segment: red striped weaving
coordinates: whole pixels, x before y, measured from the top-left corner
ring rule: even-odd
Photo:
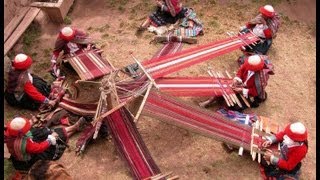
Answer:
[[[94,116],[97,108],[97,104],[85,104],[74,101],[66,97],[63,97],[60,103],[59,102],[59,106],[75,114],[83,116]]]
[[[112,138],[119,152],[124,158],[128,164],[132,173],[136,179],[142,179],[150,177],[159,174],[160,170],[153,160],[136,127],[132,117],[126,108],[121,108],[108,116],[105,120],[107,123],[113,138]]]
[[[185,102],[180,101],[168,95],[157,92],[153,90],[149,95],[142,114],[157,118],[164,121],[190,130],[212,138],[238,146],[242,146],[245,150],[250,150],[251,134],[251,128],[247,126],[231,121],[219,114],[196,106],[191,105]]]
[[[195,97],[204,96],[213,96],[213,95],[218,97],[223,95],[223,91],[224,91],[228,94],[234,93],[235,92],[231,89],[232,79],[226,78],[219,78],[220,80],[220,84],[218,79],[217,78],[209,77],[164,77],[155,80],[157,86],[161,92],[165,92],[170,94],[174,96],[197,96]],[[220,87],[223,86],[223,89]]]
[[[110,63],[106,60],[101,57],[98,53],[97,50],[80,50],[82,51],[78,51],[76,55],[67,57],[68,61],[75,70],[79,76],[82,80],[90,80],[101,77],[102,76],[108,74],[114,70]]]
[[[237,36],[229,38],[224,40],[218,41],[205,45],[200,46],[182,51],[172,55],[172,54],[160,57],[160,58],[148,60],[143,62],[143,66],[144,65],[147,72],[155,79],[159,78],[182,69],[198,63],[202,62],[238,49],[242,46],[245,46],[246,44],[250,44],[258,40],[256,36],[250,33],[246,34]]]

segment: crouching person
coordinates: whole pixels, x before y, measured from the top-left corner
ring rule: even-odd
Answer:
[[[80,120],[72,126],[65,128],[56,128],[52,130],[48,128],[33,128],[30,120],[20,117],[16,117],[7,124],[5,131],[5,142],[8,148],[14,168],[19,171],[28,171],[31,166],[38,160],[55,160],[59,159],[62,155],[67,146],[68,139],[73,133],[77,131],[82,124],[85,123],[85,119]]]
[[[301,161],[305,158],[308,150],[307,131],[306,127],[300,122],[296,122],[288,125],[287,126],[284,131],[280,132],[276,135],[268,136],[266,141],[262,144],[265,147],[269,147],[271,144],[281,142],[280,152],[280,156],[278,157],[271,152],[268,151],[264,156],[264,161],[261,162],[261,172],[265,179],[299,179],[301,165]],[[269,166],[266,162],[270,162]]]
[[[47,97],[50,94],[51,88],[44,80],[39,77],[35,75],[30,73],[29,69],[32,64],[32,58],[24,54],[17,54],[12,62],[11,68],[9,72],[9,77],[7,87],[5,91],[5,99],[9,105],[23,108],[33,110],[37,110],[42,103],[54,105],[54,102],[49,100]]]

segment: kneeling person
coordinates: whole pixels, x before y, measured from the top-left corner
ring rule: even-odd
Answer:
[[[55,103],[47,98],[50,94],[51,88],[44,80],[37,76],[29,72],[29,68],[31,67],[32,63],[32,58],[24,54],[17,54],[12,63],[11,68],[9,72],[9,76],[7,88],[5,91],[5,98],[8,104],[12,106],[22,107],[27,109],[34,110],[38,109],[42,103],[49,104],[53,105]]]

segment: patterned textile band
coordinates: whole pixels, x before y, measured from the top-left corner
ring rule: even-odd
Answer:
[[[240,146],[247,150],[250,150],[251,136],[251,128],[247,126],[237,123],[230,121],[220,114],[209,111],[195,106],[189,105],[185,102],[180,101],[166,94],[163,94],[152,90],[149,95],[143,111],[142,113],[148,116],[158,118],[168,123],[182,127],[203,135],[212,138],[228,143],[238,146]]]
[[[78,52],[72,56],[67,55],[64,59],[68,61],[75,70],[81,79],[82,80],[90,80],[101,77],[102,76],[108,74],[115,69],[113,67],[107,60],[103,59],[99,53],[99,50],[87,50],[83,49],[83,50],[76,51]]]
[[[66,110],[78,115],[87,116],[94,116],[97,108],[97,104],[85,104],[74,101],[66,97],[63,97],[63,98],[59,104],[59,106],[65,109]]]
[[[160,173],[160,170],[151,156],[149,151],[146,146],[133,121],[133,118],[126,108],[122,108],[110,114],[107,118],[103,119],[107,124],[113,138],[112,138],[120,154],[121,154],[128,164],[132,173],[136,179],[144,179],[155,175]]]
[[[221,85],[220,85],[218,79],[211,77],[165,77],[154,80],[156,81],[157,86],[161,92],[166,92],[174,96],[197,96],[195,97],[204,96],[213,96],[213,95],[218,97],[223,95],[223,91],[224,91],[228,94],[234,93],[235,92],[231,89],[232,79],[224,78],[219,78],[221,83]],[[222,85],[225,88],[223,89],[222,90],[221,86]]]
[[[248,44],[251,44],[259,40],[256,36],[251,33],[247,33],[242,35],[236,36],[223,40],[205,45],[200,46],[193,48],[187,49],[172,55],[168,55],[155,59],[147,60],[142,63],[145,67],[146,71],[155,79],[156,79],[190,66],[213,58],[230,52]]]
[[[172,41],[169,42],[165,44],[164,45],[153,57],[152,59],[155,59],[168,54],[174,54],[180,51],[181,51],[182,47],[182,43],[180,42],[170,42]]]

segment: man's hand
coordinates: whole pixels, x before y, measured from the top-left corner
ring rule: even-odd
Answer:
[[[53,107],[56,105],[56,101],[52,100],[49,100],[48,104]]]
[[[238,92],[242,92],[243,88],[241,87],[232,87],[233,91]]]
[[[268,163],[269,161],[270,163],[271,157],[273,154],[273,152],[271,150],[267,149],[266,153],[264,154],[264,158]]]
[[[60,137],[59,136],[56,132],[52,132],[52,134],[50,134],[56,138]]]
[[[267,140],[262,143],[262,147],[270,147],[272,143],[271,141]]]

